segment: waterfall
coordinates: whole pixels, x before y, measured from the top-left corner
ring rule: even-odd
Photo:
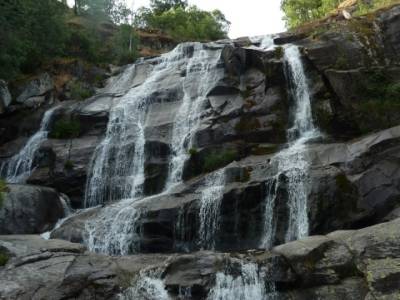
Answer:
[[[29,139],[23,148],[15,155],[2,164],[0,170],[0,175],[5,178],[8,183],[24,183],[28,179],[35,167],[34,162],[36,152],[47,138],[49,133],[49,127],[52,117],[58,106],[56,106],[46,111],[42,119],[39,130],[31,137]]]
[[[223,76],[222,68],[220,72],[216,71],[221,58],[221,51],[211,51],[202,44],[197,43],[193,57],[187,65],[186,72],[186,77],[183,83],[183,87],[184,95],[183,100],[175,119],[173,129],[171,145],[172,151],[172,156],[170,160],[169,173],[166,185],[166,189],[168,190],[181,181],[184,164],[188,157],[188,152],[193,146],[192,136],[200,121],[203,110],[203,105],[209,91],[211,85],[219,80]]]
[[[139,233],[137,229],[136,224],[140,216],[140,211],[136,209],[131,199],[126,199],[111,205],[102,209],[96,217],[88,220],[85,224],[86,234],[84,241],[90,251],[111,255],[127,255],[133,253],[138,252],[139,248]]]
[[[152,100],[151,95],[159,89],[159,81],[173,73],[179,72],[184,75],[179,77],[178,87],[182,88],[184,94],[181,105],[175,119],[171,145],[174,154],[171,158],[169,177],[177,179],[170,180],[171,184],[180,181],[181,174],[188,147],[192,132],[200,118],[200,108],[207,95],[210,84],[217,78],[211,75],[211,70],[215,70],[220,59],[221,47],[212,49],[200,43],[185,43],[179,45],[171,52],[163,55],[149,73],[144,82],[140,85],[127,88],[126,94],[121,97],[118,102],[111,110],[105,138],[97,148],[92,158],[91,170],[89,174],[86,189],[85,206],[89,207],[110,202],[117,202],[101,209],[95,218],[86,221],[86,232],[85,243],[91,251],[116,255],[125,255],[138,251],[139,233],[136,224],[141,214],[136,208],[137,201],[143,198],[145,151],[145,124],[148,108]],[[133,71],[132,67],[125,71],[129,80],[121,79],[131,85],[133,80],[129,72]],[[124,88],[114,80],[110,80],[111,89],[117,87],[120,92]]]
[[[135,71],[135,66],[126,69],[120,80],[111,80],[106,90],[119,92],[124,89],[118,81],[129,85],[125,87],[126,92],[113,107],[110,112],[105,138],[97,148],[92,158],[91,168],[86,185],[85,206],[89,207],[117,200],[140,197],[143,191],[145,155],[144,151],[145,143],[144,129],[147,111],[152,100],[151,93],[157,90],[160,79],[177,70],[183,59],[190,60],[185,50],[186,44],[181,44],[172,51],[160,57],[148,76],[141,85],[131,87],[133,79],[131,73]],[[139,62],[143,64],[147,62]]]
[[[240,262],[240,276],[231,275],[229,272],[218,272],[216,275],[216,281],[214,286],[210,291],[206,300],[233,300],[231,299],[240,300],[271,300],[276,299],[275,285],[273,283],[264,281],[267,276],[268,275],[260,273],[256,264],[252,263],[248,263]]]
[[[224,168],[207,176],[205,185],[201,192],[201,197],[199,215],[200,222],[199,233],[199,243],[202,249],[209,249],[213,250],[215,247],[215,236],[217,232],[219,227],[220,211],[221,201],[222,201],[225,184],[225,177]]]
[[[52,230],[46,232],[41,234],[41,237],[47,240],[50,239],[51,233],[55,230],[59,228],[63,223],[71,217],[73,212],[70,206],[70,201],[67,195],[61,193],[59,198],[62,205],[64,214],[62,219],[59,219]]]
[[[306,143],[312,139],[318,137],[320,134],[318,130],[314,125],[312,115],[310,91],[301,58],[300,52],[297,46],[291,45],[285,47],[285,53],[284,57],[286,68],[285,74],[288,82],[290,95],[294,103],[294,107],[291,113],[293,122],[292,126],[287,131],[287,138],[290,146],[276,154],[271,160],[271,164],[276,165],[278,171],[276,176],[267,183],[267,191],[265,212],[264,233],[261,242],[262,248],[269,248],[273,246],[275,231],[276,221],[273,213],[276,200],[278,186],[283,174],[286,179],[286,187],[288,194],[287,206],[289,211],[289,215],[286,234],[285,241],[290,241],[302,238],[308,235],[309,228],[307,211],[308,191],[308,171],[310,166],[307,156],[307,148]]]
[[[138,300],[142,299],[151,300],[171,300],[166,290],[165,285],[163,281],[160,277],[161,273],[160,269],[151,270],[143,269],[139,274],[135,281],[132,283],[132,287],[126,289],[123,293],[119,295],[119,300]]]

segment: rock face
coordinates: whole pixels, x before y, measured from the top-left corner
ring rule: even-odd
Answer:
[[[5,81],[1,80],[0,81],[0,114],[4,113],[6,108],[10,105],[12,99],[6,83]]]
[[[54,84],[51,77],[48,73],[43,73],[35,79],[29,82],[26,86],[22,88],[21,94],[17,97],[16,101],[21,104],[23,104],[28,107],[33,107],[43,105],[45,101],[49,99],[49,94],[54,88]]]
[[[116,299],[120,293],[126,299],[146,299],[148,298],[126,298],[130,296],[145,295],[130,287],[140,282],[146,282],[151,285],[142,285],[142,293],[154,291],[151,284],[155,284],[173,299],[178,299],[183,291],[187,291],[186,299],[206,299],[209,294],[214,295],[218,287],[218,278],[240,278],[240,270],[243,266],[252,264],[256,266],[255,272],[265,276],[255,277],[258,281],[240,287],[251,289],[258,295],[263,295],[264,285],[275,285],[275,298],[281,299],[395,299],[400,295],[398,286],[400,271],[398,262],[400,258],[399,234],[400,218],[390,222],[355,231],[338,231],[325,236],[313,236],[276,247],[270,251],[253,251],[238,253],[195,252],[191,254],[153,255],[139,255],[120,257],[111,257],[85,252],[83,245],[57,240],[44,240],[37,236],[0,236],[0,252],[6,254],[9,259],[6,265],[0,268],[0,296],[9,299],[28,299],[32,298],[55,299],[76,298]],[[232,282],[232,291],[241,286],[238,281]],[[225,290],[229,298],[230,290]]]
[[[50,188],[36,186],[22,185],[8,185],[8,190],[5,194],[4,200],[1,202],[0,211],[0,234],[38,234],[50,230],[58,220],[64,216],[64,209],[58,193],[54,190]]]

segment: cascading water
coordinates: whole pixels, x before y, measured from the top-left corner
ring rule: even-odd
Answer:
[[[166,291],[164,283],[162,279],[160,279],[161,270],[158,269],[154,270],[145,270],[147,269],[141,271],[138,277],[133,284],[133,286],[127,289],[121,294],[119,296],[119,300],[139,300],[143,299],[150,300],[169,300],[170,298],[167,291]]]
[[[204,45],[198,43],[195,47],[193,57],[187,65],[186,72],[186,77],[183,83],[183,87],[184,95],[183,100],[175,119],[172,136],[172,157],[170,161],[169,174],[166,185],[166,190],[170,189],[175,185],[181,182],[184,163],[188,157],[189,150],[193,145],[192,135],[197,127],[201,118],[202,109],[202,105],[205,101],[210,88],[211,84],[217,82],[223,74],[222,70],[219,72],[216,71],[221,58],[221,51],[211,51],[204,48]]]
[[[286,187],[288,194],[288,202],[289,216],[286,234],[285,241],[290,241],[301,238],[308,235],[309,228],[307,210],[308,184],[307,186],[309,163],[307,157],[307,150],[306,143],[312,139],[321,135],[314,125],[312,115],[310,93],[299,50],[297,46],[291,45],[285,48],[286,77],[289,84],[290,93],[295,105],[292,113],[293,119],[293,126],[287,130],[287,136],[289,143],[289,147],[275,155],[271,160],[271,164],[275,164],[278,171],[276,177],[267,183],[267,195],[266,199],[264,235],[260,245],[264,248],[270,248],[273,244],[275,232],[275,221],[273,211],[276,199],[277,190],[281,176],[286,177]]]
[[[215,247],[215,236],[218,230],[219,226],[220,212],[220,208],[224,190],[225,184],[225,177],[224,168],[207,176],[205,185],[202,190],[200,205],[199,216],[200,217],[199,240],[200,247],[203,249],[213,250]]]
[[[136,208],[136,201],[142,197],[144,178],[145,148],[145,122],[148,108],[152,101],[151,93],[158,90],[159,80],[184,68],[185,72],[179,72],[186,75],[180,77],[177,86],[182,86],[184,97],[175,121],[172,140],[172,146],[174,154],[172,159],[169,178],[175,178],[170,183],[178,183],[181,176],[176,174],[181,173],[187,150],[187,145],[184,140],[190,141],[192,130],[200,118],[198,105],[206,99],[208,83],[217,79],[210,75],[210,70],[217,67],[220,56],[220,49],[208,49],[205,45],[198,43],[186,43],[178,46],[171,52],[162,56],[158,64],[151,70],[146,79],[141,85],[132,87],[111,110],[106,136],[97,149],[92,161],[91,173],[88,178],[86,194],[86,208],[116,200],[120,201],[104,208],[93,218],[86,222],[86,243],[89,249],[93,251],[115,255],[132,253],[137,251],[138,232],[135,225],[141,213]],[[115,87],[115,81],[111,82]]]
[[[274,283],[265,281],[268,275],[260,273],[256,264],[252,263],[247,263],[241,262],[240,271],[241,276],[235,276],[228,273],[230,272],[220,272],[216,274],[216,281],[214,286],[210,291],[206,300],[233,300],[231,299],[240,300],[273,300],[277,297]]]
[[[40,147],[47,138],[49,133],[49,127],[52,117],[54,113],[58,107],[53,107],[45,112],[41,122],[39,130],[30,138],[20,152],[11,158],[1,165],[0,172],[0,176],[4,178],[9,183],[24,183],[28,179],[35,167],[34,162],[35,154]]]
[[[70,206],[70,201],[67,195],[63,194],[60,194],[60,201],[63,207],[63,210],[64,214],[63,218],[58,220],[53,229],[44,233],[41,234],[41,237],[45,239],[49,239],[51,235],[52,232],[60,227],[64,222],[70,218],[72,214],[72,210]]]

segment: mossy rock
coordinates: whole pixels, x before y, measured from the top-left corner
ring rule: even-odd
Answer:
[[[259,120],[255,117],[242,117],[239,122],[235,125],[235,130],[239,133],[243,133],[255,130],[260,128],[261,126],[261,124]]]

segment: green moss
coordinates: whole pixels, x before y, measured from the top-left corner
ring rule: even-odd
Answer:
[[[189,149],[189,154],[190,156],[194,156],[198,154],[198,150],[196,148],[193,148]]]
[[[67,170],[72,170],[74,167],[74,165],[72,161],[68,160],[64,163],[64,168]]]
[[[348,194],[353,192],[353,188],[352,184],[348,179],[345,174],[341,173],[343,174],[339,174],[335,177],[336,185],[339,190],[341,194]]]
[[[79,136],[81,128],[80,127],[80,122],[77,120],[69,120],[71,121],[63,120],[58,120],[54,125],[53,129],[50,134],[50,137],[53,138],[58,139],[62,139],[75,138]]]
[[[5,198],[4,195],[8,190],[8,188],[6,182],[4,180],[0,179],[0,209],[3,206]]]
[[[340,54],[337,58],[335,63],[333,67],[334,69],[343,70],[348,69],[349,66],[347,58],[342,54]]]
[[[261,155],[266,155],[275,153],[278,149],[278,146],[276,145],[270,145],[266,146],[258,145],[251,149],[251,154],[254,155],[260,156]]]
[[[246,88],[245,90],[240,90],[240,94],[244,100],[245,99],[246,99],[251,96],[251,88],[247,87]]]
[[[70,84],[70,86],[71,98],[80,101],[86,99],[90,97],[94,94],[93,90],[90,89],[80,82],[74,82]]]
[[[400,121],[400,83],[392,80],[384,71],[385,70],[369,70],[365,75],[365,82],[359,86],[360,101],[355,106],[357,112],[355,116],[358,122],[361,131],[365,133],[375,130],[383,129],[397,125]]]
[[[284,51],[283,47],[279,46],[277,47],[276,47],[274,51],[274,55],[276,59],[282,59],[284,55]]]
[[[210,172],[226,165],[237,159],[238,155],[236,151],[227,149],[228,150],[214,151],[212,152],[208,155],[204,157],[203,170],[205,172]]]
[[[240,133],[248,132],[259,128],[261,127],[260,121],[257,118],[253,117],[242,117],[239,122],[235,125],[235,130]]]
[[[0,266],[5,266],[7,263],[9,259],[9,256],[4,250],[0,249]]]

